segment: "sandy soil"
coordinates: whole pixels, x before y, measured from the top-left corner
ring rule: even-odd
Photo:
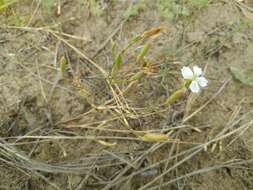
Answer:
[[[57,16],[57,6],[53,6],[50,14],[44,6],[28,1],[20,2],[1,12],[0,47],[0,190],[41,190],[60,189],[64,190],[99,189],[120,189],[124,190],[147,189],[165,189],[226,190],[253,189],[252,157],[253,153],[252,127],[253,87],[242,83],[232,75],[231,66],[246,70],[253,69],[252,61],[253,57],[253,24],[234,2],[213,1],[201,10],[196,10],[188,17],[180,18],[175,21],[161,18],[154,1],[148,1],[132,16],[126,20],[121,16],[133,1],[120,2],[104,1],[102,14],[98,15],[88,7],[75,1],[63,0],[61,4],[61,14]],[[155,41],[148,56],[152,63],[159,66],[159,71],[144,78],[140,84],[134,85],[126,96],[128,105],[137,110],[136,115],[130,111],[127,120],[132,129],[140,131],[149,130],[162,130],[179,126],[183,124],[191,127],[175,131],[170,134],[172,139],[179,139],[182,143],[175,141],[168,143],[149,143],[140,141],[128,131],[118,114],[110,109],[93,110],[93,104],[102,106],[114,96],[100,72],[86,57],[90,58],[107,72],[112,66],[113,59],[112,46],[113,42],[117,43],[116,51],[134,36],[159,25],[169,29]],[[209,82],[209,86],[197,95],[187,94],[183,99],[161,113],[143,116],[156,111],[158,107],[172,91],[180,86],[180,68],[184,65],[198,65],[205,69],[205,75]],[[134,63],[134,56],[139,47],[134,47],[124,56],[124,67],[120,76],[124,77],[139,69]],[[216,138],[221,131],[228,129],[227,133],[240,129],[221,141],[213,143],[190,156],[196,146]],[[104,136],[126,138],[124,139],[111,139],[107,142],[118,144],[108,147],[87,137],[91,137]],[[63,79],[59,78],[58,64],[63,56],[67,59],[68,65]],[[36,138],[28,139],[21,136],[43,136],[48,138]],[[14,19],[20,14],[21,24]],[[71,139],[56,139],[67,135]],[[158,177],[161,177],[149,186],[148,184]],[[178,154],[187,150],[191,151],[182,155]],[[97,130],[102,127],[113,130]],[[40,28],[46,26],[55,26],[52,28]],[[124,84],[119,84],[120,88],[124,88]],[[86,128],[75,127],[82,125]],[[81,136],[86,139],[77,139]],[[152,168],[147,168],[155,164]]]

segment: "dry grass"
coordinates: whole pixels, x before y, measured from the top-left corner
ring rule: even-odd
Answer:
[[[197,98],[192,95],[183,97],[178,103],[168,106],[163,105],[166,98],[160,90],[153,93],[153,89],[161,89],[161,82],[158,70],[163,67],[156,55],[157,44],[163,40],[156,36],[161,31],[151,30],[146,31],[136,36],[141,38],[131,44],[131,40],[124,45],[120,42],[116,49],[116,56],[108,56],[109,66],[101,61],[99,56],[121,29],[127,20],[123,20],[119,26],[105,40],[90,58],[86,52],[76,45],[84,38],[56,30],[59,24],[45,27],[1,26],[1,30],[13,32],[30,33],[49,37],[52,41],[52,46],[57,47],[55,53],[49,48],[50,53],[55,54],[55,66],[46,66],[50,73],[54,73],[54,81],[50,80],[41,72],[43,67],[36,62],[35,69],[27,65],[24,60],[14,63],[27,75],[37,81],[49,121],[49,127],[36,127],[22,135],[4,136],[0,137],[0,161],[30,177],[34,175],[42,179],[56,189],[63,189],[59,185],[50,180],[47,174],[62,174],[67,176],[72,175],[82,175],[82,181],[72,189],[78,190],[85,187],[91,176],[97,180],[93,185],[97,188],[104,190],[116,189],[133,181],[141,176],[148,176],[152,178],[140,185],[139,190],[147,190],[162,189],[172,184],[178,183],[190,177],[199,176],[212,171],[228,168],[248,169],[253,159],[232,159],[206,166],[193,171],[184,173],[177,172],[185,164],[202,154],[214,153],[218,156],[224,152],[253,125],[252,110],[241,115],[242,101],[235,106],[226,125],[213,135],[203,138],[207,131],[213,131],[207,126],[196,126],[190,122],[220,96],[232,80],[229,76],[219,87],[206,102],[202,103],[198,108],[192,108]],[[76,98],[80,98],[86,102],[88,108],[83,112],[70,118],[54,121],[50,106],[55,103],[54,96],[57,90],[61,90]],[[37,148],[48,143],[56,144],[63,159],[49,158],[54,161],[37,160],[34,154]],[[67,59],[77,57],[85,64],[76,64],[68,60],[68,69],[60,70],[59,62],[59,44],[62,44],[68,55],[62,55]],[[80,143],[86,155],[82,155],[65,147],[72,145],[78,147]],[[171,124],[163,125],[177,112],[184,113],[183,117],[176,118]],[[32,14],[27,25],[31,24],[39,8],[41,1],[39,1],[37,8]],[[150,143],[144,137],[148,134],[158,134]],[[83,71],[87,72],[85,77],[96,79],[91,82],[87,79],[81,80]],[[116,168],[116,172],[108,178],[105,172]],[[156,155],[159,157],[145,165],[145,161]],[[117,55],[121,57],[123,63],[117,63]],[[178,84],[174,83],[175,88],[169,91],[175,90]],[[178,73],[177,68],[172,71]],[[140,78],[136,74],[142,73]],[[69,158],[72,152],[74,157]],[[205,65],[207,71],[209,65]],[[154,97],[154,93],[160,94]],[[66,72],[63,76],[61,72]]]

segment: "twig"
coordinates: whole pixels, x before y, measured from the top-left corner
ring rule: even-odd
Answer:
[[[92,57],[95,58],[105,47],[110,41],[119,31],[122,27],[123,25],[126,21],[127,20],[125,20],[120,23],[122,24],[118,24],[120,25],[110,34],[112,35],[109,35],[109,36],[102,44],[100,48],[96,51]]]
[[[222,92],[225,87],[231,80],[231,78],[226,81],[224,83],[220,88],[208,101],[195,111],[187,117],[183,119],[182,123],[184,123],[188,121],[189,120],[198,113],[202,110],[210,103]]]

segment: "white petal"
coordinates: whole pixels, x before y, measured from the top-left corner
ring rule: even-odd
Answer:
[[[193,74],[192,70],[188,67],[183,67],[181,70],[181,72],[183,76],[184,79],[192,79],[193,78]]]
[[[195,76],[201,76],[202,74],[202,69],[201,68],[197,66],[193,66],[193,71]]]
[[[198,93],[200,90],[200,88],[198,83],[195,79],[194,81],[192,81],[189,87],[192,92],[194,93]]]
[[[198,83],[201,87],[206,87],[208,83],[208,80],[204,77],[197,77],[197,79],[196,79]]]

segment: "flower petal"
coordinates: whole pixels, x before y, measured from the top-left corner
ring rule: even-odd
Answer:
[[[204,87],[206,87],[208,83],[208,80],[204,77],[197,77],[196,81],[198,82],[199,86]]]
[[[184,79],[192,79],[193,78],[193,74],[192,70],[188,67],[183,67],[181,70],[182,75]]]
[[[197,66],[193,66],[193,69],[194,75],[198,77],[202,75],[202,69],[201,68]]]
[[[198,83],[195,79],[194,81],[192,81],[189,87],[192,92],[194,93],[198,93],[200,90],[200,88]]]

